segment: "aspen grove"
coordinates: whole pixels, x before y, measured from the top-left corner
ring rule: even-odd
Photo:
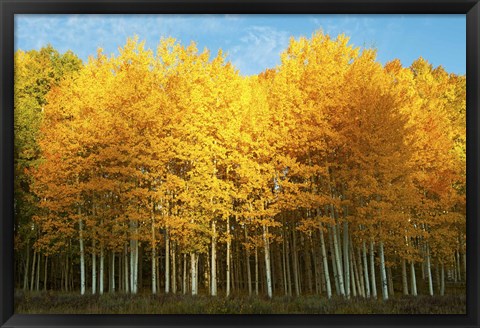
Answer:
[[[335,38],[318,31],[309,38],[291,39],[279,65],[256,76],[242,76],[220,50],[213,59],[208,50],[199,51],[194,42],[185,47],[172,38],[162,39],[154,52],[136,38],[128,39],[117,55],[106,56],[101,49],[84,64],[71,52],[60,54],[50,46],[37,51],[15,53],[15,281],[17,289],[74,291],[82,294],[125,293],[169,293],[226,297],[233,295],[258,295],[270,298],[274,295],[388,299],[395,295],[445,295],[447,282],[466,282],[466,130],[465,77],[449,73],[419,57],[409,68],[395,60],[383,65],[377,61],[375,49],[355,48],[343,34]]]

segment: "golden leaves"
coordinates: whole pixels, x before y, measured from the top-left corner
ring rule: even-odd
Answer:
[[[142,234],[152,215],[159,221],[153,226],[171,228],[171,237],[184,246],[205,249],[212,220],[236,219],[251,227],[279,227],[278,214],[291,211],[308,212],[330,205],[345,214],[347,220],[392,238],[392,244],[399,240],[392,232],[398,229],[414,234],[410,220],[425,220],[419,212],[425,210],[443,211],[461,205],[461,189],[465,183],[464,110],[465,79],[434,68],[423,59],[419,59],[409,68],[404,68],[398,60],[382,66],[377,60],[375,50],[354,48],[343,34],[334,39],[320,31],[310,38],[291,39],[289,46],[281,56],[281,65],[254,77],[241,77],[221,51],[212,60],[208,51],[199,52],[194,42],[185,47],[172,38],[161,40],[154,54],[136,37],[128,40],[118,56],[106,57],[101,50],[81,70],[50,90],[39,142],[44,158],[35,175],[35,189],[49,214],[73,217],[80,206],[89,220],[89,228],[98,227],[97,235],[106,235],[116,230],[123,238],[149,238]],[[19,86],[30,83],[25,68],[30,61],[24,52],[17,53]],[[300,215],[298,230],[307,231],[318,228],[320,220]],[[138,224],[140,232],[131,232],[130,222]],[[459,223],[456,217],[444,216],[445,220]]]

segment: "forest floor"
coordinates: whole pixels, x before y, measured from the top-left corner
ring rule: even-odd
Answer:
[[[98,295],[86,295],[82,296],[77,293],[51,292],[25,292],[17,291],[15,297],[15,314],[22,314],[188,314],[466,314],[466,296],[458,293],[442,296],[396,296],[385,302],[381,300],[381,295],[377,300],[358,298],[347,300],[334,296],[330,301],[324,296],[315,295],[296,297],[277,296],[270,300],[262,297],[235,296],[227,298],[219,296],[215,297],[201,295],[195,296],[184,295],[144,294],[131,295],[122,293]]]

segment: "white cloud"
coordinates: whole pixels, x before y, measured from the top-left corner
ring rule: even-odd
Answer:
[[[233,47],[230,54],[234,65],[244,74],[255,74],[267,68],[272,67],[279,63],[280,53],[287,47],[290,33],[267,26],[252,26],[246,30],[244,35],[239,40],[240,42],[237,46]]]
[[[124,44],[126,38],[137,34],[141,40],[146,40],[149,45],[154,47],[161,37],[172,36],[178,39],[183,35],[190,35],[189,39],[180,41],[188,43],[199,36],[211,33],[226,33],[230,27],[222,27],[217,15],[77,15],[19,15],[16,20],[15,38],[19,47],[32,48],[39,48],[51,42],[59,51],[64,51],[70,48],[76,49],[76,53],[84,59],[91,54],[95,54],[97,47],[102,47],[107,53],[116,52],[118,47]],[[237,21],[238,17],[229,15],[228,20]]]

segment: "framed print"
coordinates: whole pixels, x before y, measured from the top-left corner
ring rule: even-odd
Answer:
[[[479,1],[368,2],[336,1],[150,1],[2,1],[1,173],[0,326],[5,327],[135,326],[296,326],[479,327],[478,128]]]

